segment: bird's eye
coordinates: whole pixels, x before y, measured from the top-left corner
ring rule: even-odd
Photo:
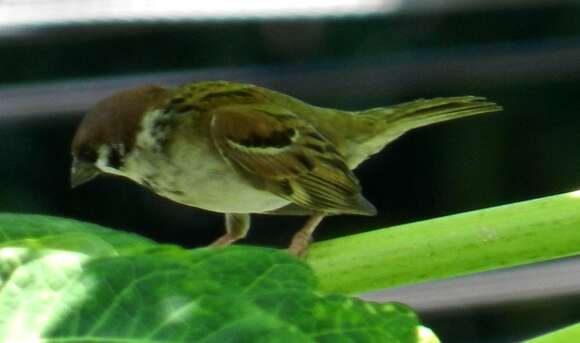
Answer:
[[[95,163],[98,157],[98,156],[97,152],[93,149],[85,146],[80,149],[79,150],[77,156],[78,160],[83,162],[90,163]]]

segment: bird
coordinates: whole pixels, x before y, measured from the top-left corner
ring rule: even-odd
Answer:
[[[480,96],[461,96],[420,99],[389,106],[357,111],[348,111],[314,106],[286,94],[251,84],[223,81],[200,81],[177,86],[146,85],[117,92],[98,102],[82,119],[72,141],[71,187],[76,187],[102,174],[111,174],[125,177],[172,201],[192,207],[225,214],[225,233],[209,245],[213,247],[225,246],[245,237],[250,227],[250,214],[295,215],[309,216],[305,224],[293,237],[288,249],[293,255],[304,257],[313,233],[325,216],[334,215],[375,215],[378,210],[363,196],[360,183],[353,171],[357,166],[403,134],[413,129],[453,119],[502,110],[500,106]]]

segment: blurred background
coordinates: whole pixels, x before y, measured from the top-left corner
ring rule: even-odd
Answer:
[[[363,109],[426,97],[474,94],[487,97],[504,106],[504,111],[427,127],[405,135],[357,170],[366,196],[380,210],[377,218],[339,216],[326,220],[316,235],[317,241],[383,227],[580,189],[580,6],[574,1],[546,0],[391,0],[231,1],[59,0],[2,0],[0,8],[0,211],[38,213],[71,217],[137,233],[161,241],[196,247],[206,245],[223,233],[223,216],[171,203],[126,180],[106,176],[74,190],[69,189],[70,142],[83,113],[98,100],[121,89],[151,83],[169,85],[213,79],[248,82],[282,91],[317,105],[347,109]],[[414,306],[427,326],[431,327],[445,342],[513,342],[580,321],[580,264],[574,259],[412,287],[370,296],[379,299],[399,299]],[[284,247],[305,218],[254,216],[253,229],[243,244]]]

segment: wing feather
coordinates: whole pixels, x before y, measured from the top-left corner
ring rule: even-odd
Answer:
[[[332,213],[346,213],[368,215],[374,215],[377,211],[361,194],[361,188],[356,178],[334,146],[310,124],[297,116],[282,109],[256,105],[240,105],[221,108],[214,111],[211,126],[212,136],[216,145],[226,160],[251,182],[293,202],[297,205],[311,210]]]

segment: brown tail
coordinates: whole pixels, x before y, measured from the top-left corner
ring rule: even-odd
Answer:
[[[388,107],[372,109],[364,112],[365,114],[383,117],[387,122],[407,130],[449,120],[483,113],[501,111],[502,107],[481,97],[473,96],[463,96],[461,97],[447,97],[428,99],[420,99]]]

